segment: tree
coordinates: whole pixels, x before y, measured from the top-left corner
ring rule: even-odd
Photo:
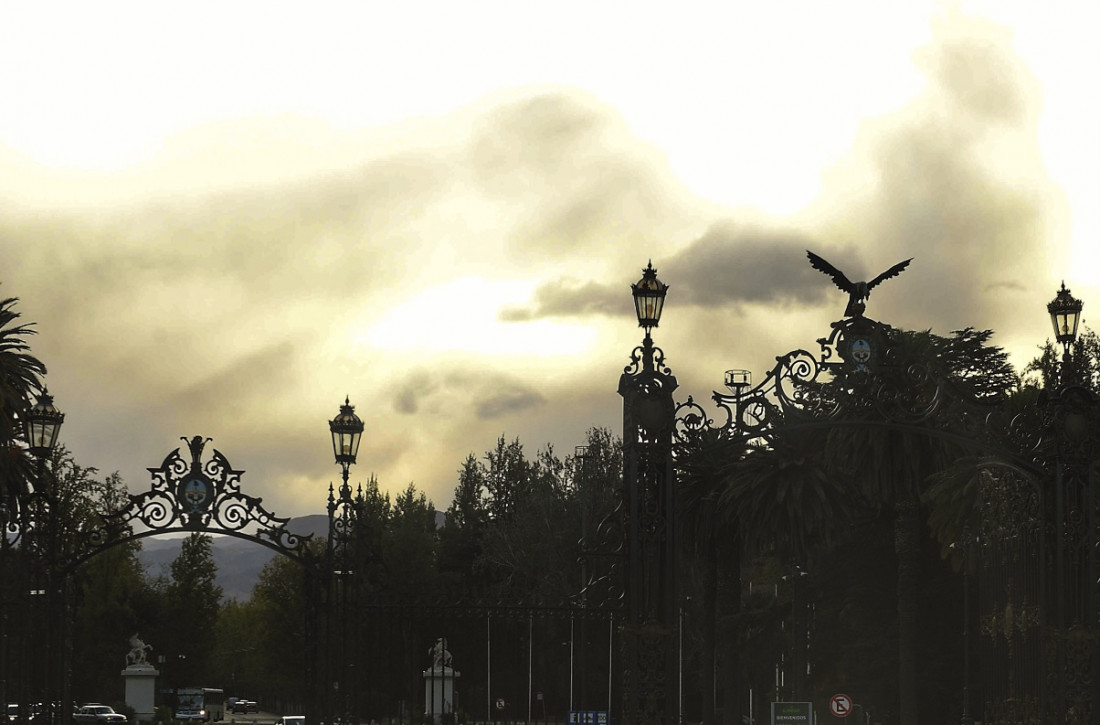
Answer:
[[[174,686],[195,686],[210,666],[210,654],[213,649],[216,627],[221,608],[222,589],[216,583],[216,565],[214,561],[211,536],[196,532],[183,539],[180,552],[170,565],[170,579],[164,588],[166,624],[160,635],[165,639],[164,651],[174,664]]]
[[[270,626],[258,589],[269,575],[268,568],[278,561],[290,561],[277,556],[263,570],[249,600],[242,602],[233,599],[223,604],[216,627],[215,647],[209,681],[225,687],[227,696],[235,696],[253,700],[266,699],[271,692],[282,693],[299,692],[299,687],[283,689],[286,684],[298,685],[305,665],[293,658],[289,661],[268,655],[272,648],[287,646],[299,652],[304,651],[305,643],[289,636],[287,632]],[[293,596],[280,602],[291,607],[297,601]]]
[[[714,705],[718,702],[714,672],[718,672],[718,631],[720,582],[723,575],[732,581],[735,593],[734,612],[739,609],[742,547],[742,538],[738,515],[728,507],[719,507],[719,498],[730,483],[744,450],[743,442],[724,437],[717,431],[709,430],[689,439],[678,450],[678,521],[687,573],[684,584],[694,583],[697,618],[701,649],[698,680],[701,684],[702,722],[718,723]],[[731,702],[722,721],[729,722],[739,717],[737,704]],[[738,650],[730,648],[728,653],[736,658]]]
[[[438,567],[446,586],[453,589],[473,586],[475,578],[474,567],[481,554],[481,541],[489,516],[483,497],[485,490],[485,469],[472,452],[462,464],[451,505],[446,512],[443,525],[439,532],[439,550]]]
[[[21,416],[32,402],[32,397],[43,391],[41,379],[46,373],[46,366],[31,354],[27,338],[34,334],[33,323],[16,324],[21,315],[15,309],[18,298],[0,299],[0,497],[0,503],[7,512],[17,510],[17,496],[30,490],[29,482],[33,476],[33,466],[25,448],[15,444],[24,437],[21,430]],[[7,519],[1,516],[0,521],[6,524]]]
[[[437,545],[435,508],[423,492],[418,492],[411,482],[394,502],[386,530],[383,556],[390,565],[386,568],[391,574],[388,589],[392,592],[409,596],[426,594],[437,589],[436,572],[436,553]]]
[[[142,546],[138,540],[132,540],[105,550],[88,560],[70,574],[69,586],[77,601],[73,616],[73,689],[78,694],[121,700],[124,694],[116,673],[123,664],[129,637],[138,632],[146,632],[151,623],[145,604],[148,600],[148,588],[138,556]],[[53,454],[52,466],[57,504],[58,530],[67,533],[58,546],[61,560],[69,563],[86,554],[85,532],[102,527],[105,517],[121,509],[128,500],[125,484],[117,472],[99,479],[96,468],[79,466],[64,447],[59,447]]]
[[[241,663],[256,662],[257,671],[242,670],[238,677],[251,688],[249,697],[260,699],[270,707],[284,711],[301,706],[302,682],[310,646],[307,635],[308,597],[310,592],[306,571],[301,565],[286,557],[276,556],[265,566],[255,587],[248,607],[239,612],[230,611],[231,616],[248,616],[248,620],[240,623],[240,633],[248,633],[251,641],[241,641]],[[256,651],[255,655],[250,652],[253,647]]]
[[[485,473],[486,502],[490,520],[498,521],[507,519],[530,489],[533,483],[533,465],[525,456],[523,447],[518,438],[507,444],[502,435],[498,440],[495,448],[487,452],[485,458],[487,465]]]

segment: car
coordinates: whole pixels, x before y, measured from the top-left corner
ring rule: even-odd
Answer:
[[[228,708],[231,713],[239,714],[258,713],[258,705],[255,701],[239,698],[230,704],[228,704]]]
[[[73,722],[82,725],[125,725],[128,720],[126,715],[116,712],[109,706],[97,703],[89,703],[80,707],[73,715]]]
[[[305,725],[305,717],[302,715],[286,715],[281,717],[281,725]]]

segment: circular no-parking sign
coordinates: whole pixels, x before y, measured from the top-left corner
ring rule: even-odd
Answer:
[[[853,702],[849,696],[844,694],[835,694],[830,700],[829,706],[831,714],[836,717],[847,717],[852,711]]]

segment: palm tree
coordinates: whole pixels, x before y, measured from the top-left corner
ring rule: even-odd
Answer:
[[[679,452],[677,464],[680,476],[680,527],[684,548],[700,566],[703,618],[703,675],[716,671],[719,612],[729,621],[740,622],[742,557],[747,553],[783,554],[791,563],[800,560],[814,543],[829,540],[831,531],[848,519],[848,493],[823,468],[823,433],[819,430],[778,428],[768,441],[753,441],[712,430],[701,433]],[[725,722],[739,722],[743,710],[739,646],[724,647]],[[714,689],[711,677],[704,676],[704,722],[714,722]],[[720,581],[728,582],[729,602],[720,599]]]
[[[17,324],[20,315],[15,308],[18,298],[0,299],[0,494],[4,508],[12,510],[20,493],[25,492],[34,471],[25,448],[16,444],[23,437],[20,416],[30,404],[32,397],[42,392],[41,378],[47,373],[44,364],[31,354],[26,338],[35,333],[32,323]]]
[[[715,703],[717,699],[714,674],[717,670],[717,641],[720,579],[724,573],[734,593],[731,604],[735,615],[739,609],[740,599],[741,531],[736,513],[719,505],[720,496],[735,476],[736,468],[743,455],[744,443],[723,436],[716,429],[706,429],[686,439],[677,452],[679,509],[677,513],[682,547],[690,562],[696,564],[699,581],[699,609],[702,613],[700,627],[702,649],[699,681],[702,686],[702,722],[716,723]],[[726,721],[739,722],[738,688],[734,688],[726,700]],[[730,656],[737,658],[737,647],[726,648]],[[735,673],[737,662],[727,663]]]
[[[801,567],[807,563],[811,551],[828,546],[837,531],[843,529],[854,514],[854,504],[849,491],[824,465],[824,430],[819,428],[787,427],[780,426],[765,440],[751,446],[738,467],[733,483],[722,493],[721,506],[735,511],[741,523],[747,555],[776,557],[785,562],[792,593],[790,604],[790,685],[796,698],[809,699],[811,694],[805,679],[809,621],[801,621],[807,612],[799,606],[794,588],[804,573]]]

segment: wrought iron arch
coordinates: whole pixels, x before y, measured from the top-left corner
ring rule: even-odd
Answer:
[[[101,524],[82,532],[77,541],[78,548],[62,570],[67,574],[98,554],[131,541],[172,533],[200,533],[224,535],[253,542],[273,550],[316,572],[320,572],[323,560],[311,549],[312,535],[295,534],[285,527],[290,518],[276,516],[262,505],[262,498],[250,496],[242,492],[239,484],[243,470],[233,468],[226,456],[215,448],[205,462],[202,455],[210,438],[195,436],[189,439],[185,437],[190,457],[185,459],[179,447],[168,454],[159,467],[148,468],[152,478],[151,489],[139,494],[131,494],[129,504],[104,518]]]

